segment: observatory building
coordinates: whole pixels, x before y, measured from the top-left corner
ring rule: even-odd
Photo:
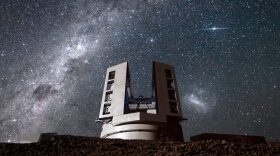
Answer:
[[[146,98],[139,96],[138,98],[134,98],[131,90],[129,70],[127,61],[126,62],[110,67],[107,70],[99,117],[99,121],[103,123],[101,135],[101,138],[137,139],[148,140],[155,140],[161,138],[167,138],[178,141],[183,141],[182,129],[180,123],[183,119],[181,109],[179,95],[176,80],[174,68],[170,65],[157,62],[153,62],[152,93],[152,97]]]

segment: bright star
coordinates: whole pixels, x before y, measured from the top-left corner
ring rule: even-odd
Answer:
[[[212,28],[207,28],[202,30],[210,31],[223,30],[225,30],[229,28],[219,27],[210,27]]]
[[[79,43],[77,46],[77,50],[82,50],[83,48],[82,44]]]

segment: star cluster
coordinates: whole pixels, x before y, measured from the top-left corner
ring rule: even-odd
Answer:
[[[59,1],[47,0],[33,0],[29,2],[15,0],[0,2],[0,142],[16,142],[26,135],[37,135],[43,132],[57,132],[61,134],[67,134],[89,136],[99,136],[101,125],[94,122],[98,117],[105,73],[107,68],[125,61],[129,62],[131,73],[133,92],[135,96],[142,95],[147,97],[151,96],[152,62],[154,60],[170,64],[175,67],[183,114],[188,121],[182,123],[185,137],[205,132],[262,135],[268,140],[280,141],[280,112],[280,14],[279,10],[280,2],[269,0],[220,1],[216,0],[207,1],[187,0],[142,0],[138,1],[130,0],[106,1],[70,0]]]

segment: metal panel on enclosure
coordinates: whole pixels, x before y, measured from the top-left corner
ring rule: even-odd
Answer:
[[[182,117],[179,94],[177,86],[175,72],[173,66],[170,65],[157,62],[153,62],[153,93],[156,98],[157,104],[157,108],[159,112],[160,115],[166,116],[166,115],[178,117]]]
[[[100,119],[105,118],[112,117],[112,116],[124,114],[124,105],[125,101],[124,97],[125,97],[127,78],[128,70],[128,64],[129,63],[125,62],[124,63],[108,68],[107,70],[104,87],[102,99],[100,112],[99,117]]]

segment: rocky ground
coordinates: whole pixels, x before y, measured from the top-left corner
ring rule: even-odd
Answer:
[[[13,155],[17,156],[26,155],[61,155],[65,156],[76,155],[173,155],[242,155],[280,155],[280,143],[261,143],[257,144],[249,143],[236,143],[219,140],[211,140],[192,142],[181,143],[168,140],[148,141],[132,140],[106,139],[92,138],[88,137],[66,136],[56,136],[47,141],[38,143],[26,144],[4,143],[0,143],[0,156]]]

